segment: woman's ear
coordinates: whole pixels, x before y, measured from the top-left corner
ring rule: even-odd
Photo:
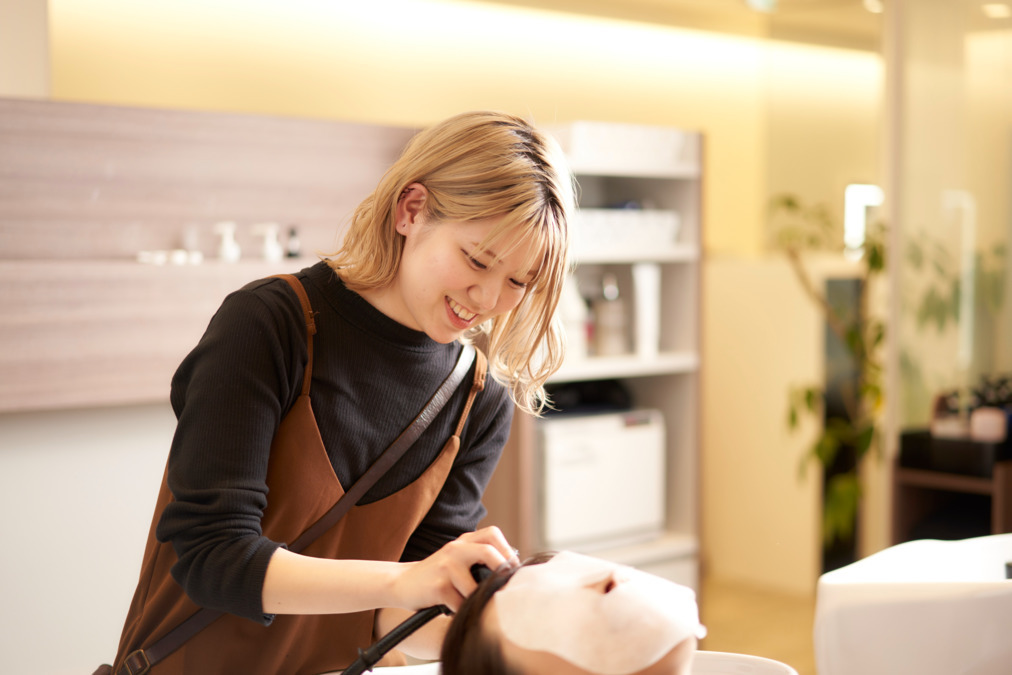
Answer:
[[[406,235],[414,225],[421,221],[419,217],[423,214],[428,195],[427,188],[418,182],[407,185],[401,193],[398,200],[396,210],[396,228],[398,233]]]

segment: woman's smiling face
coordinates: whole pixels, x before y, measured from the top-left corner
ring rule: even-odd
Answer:
[[[407,204],[397,222],[397,230],[405,239],[397,276],[392,286],[363,294],[367,299],[385,314],[410,328],[424,332],[436,342],[447,343],[460,337],[466,330],[513,309],[521,302],[535,274],[528,266],[538,257],[531,255],[530,245],[515,238],[500,239],[491,251],[482,246],[499,223],[499,218],[465,222],[455,221],[429,222],[421,208],[414,210]],[[424,194],[424,188],[419,185],[406,194],[402,201],[407,202]]]

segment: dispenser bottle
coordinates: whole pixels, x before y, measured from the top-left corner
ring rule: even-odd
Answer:
[[[595,327],[594,332],[594,353],[598,356],[611,356],[629,353],[629,346],[627,336],[626,313],[624,303],[619,294],[619,289],[616,276],[612,273],[605,273],[602,278],[601,296],[593,303],[593,310]]]
[[[263,223],[253,227],[254,233],[264,237],[263,250],[263,258],[268,261],[275,262],[282,260],[284,257],[284,250],[279,239],[279,234],[280,226],[276,223]]]
[[[214,231],[221,236],[221,241],[219,247],[219,257],[222,261],[232,263],[237,262],[241,256],[241,250],[235,238],[236,224],[230,221],[226,221],[215,224]]]

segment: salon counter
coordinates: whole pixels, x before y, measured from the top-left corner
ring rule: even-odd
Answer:
[[[1006,675],[1012,671],[1012,644],[1008,640],[1008,627],[1012,625],[1012,581],[1006,579],[1006,563],[1012,560],[1012,533],[954,541],[920,540],[899,544],[822,576],[818,584],[814,638],[818,675],[894,675],[898,673],[917,673],[921,675]]]

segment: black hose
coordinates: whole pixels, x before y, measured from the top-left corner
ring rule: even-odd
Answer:
[[[367,671],[371,672],[374,666],[390,651],[398,644],[433,619],[441,615],[452,615],[452,611],[444,605],[437,605],[419,611],[404,621],[375,643],[364,650],[358,649],[359,657],[348,668],[343,671],[341,675],[360,675]],[[483,565],[477,564],[472,566],[470,571],[475,581],[479,582],[491,574],[491,570]]]
[[[364,650],[359,649],[359,657],[341,675],[360,675],[366,671],[370,671],[383,657],[398,644],[437,616],[453,614],[445,605],[439,605],[420,610],[392,630],[371,646]]]

